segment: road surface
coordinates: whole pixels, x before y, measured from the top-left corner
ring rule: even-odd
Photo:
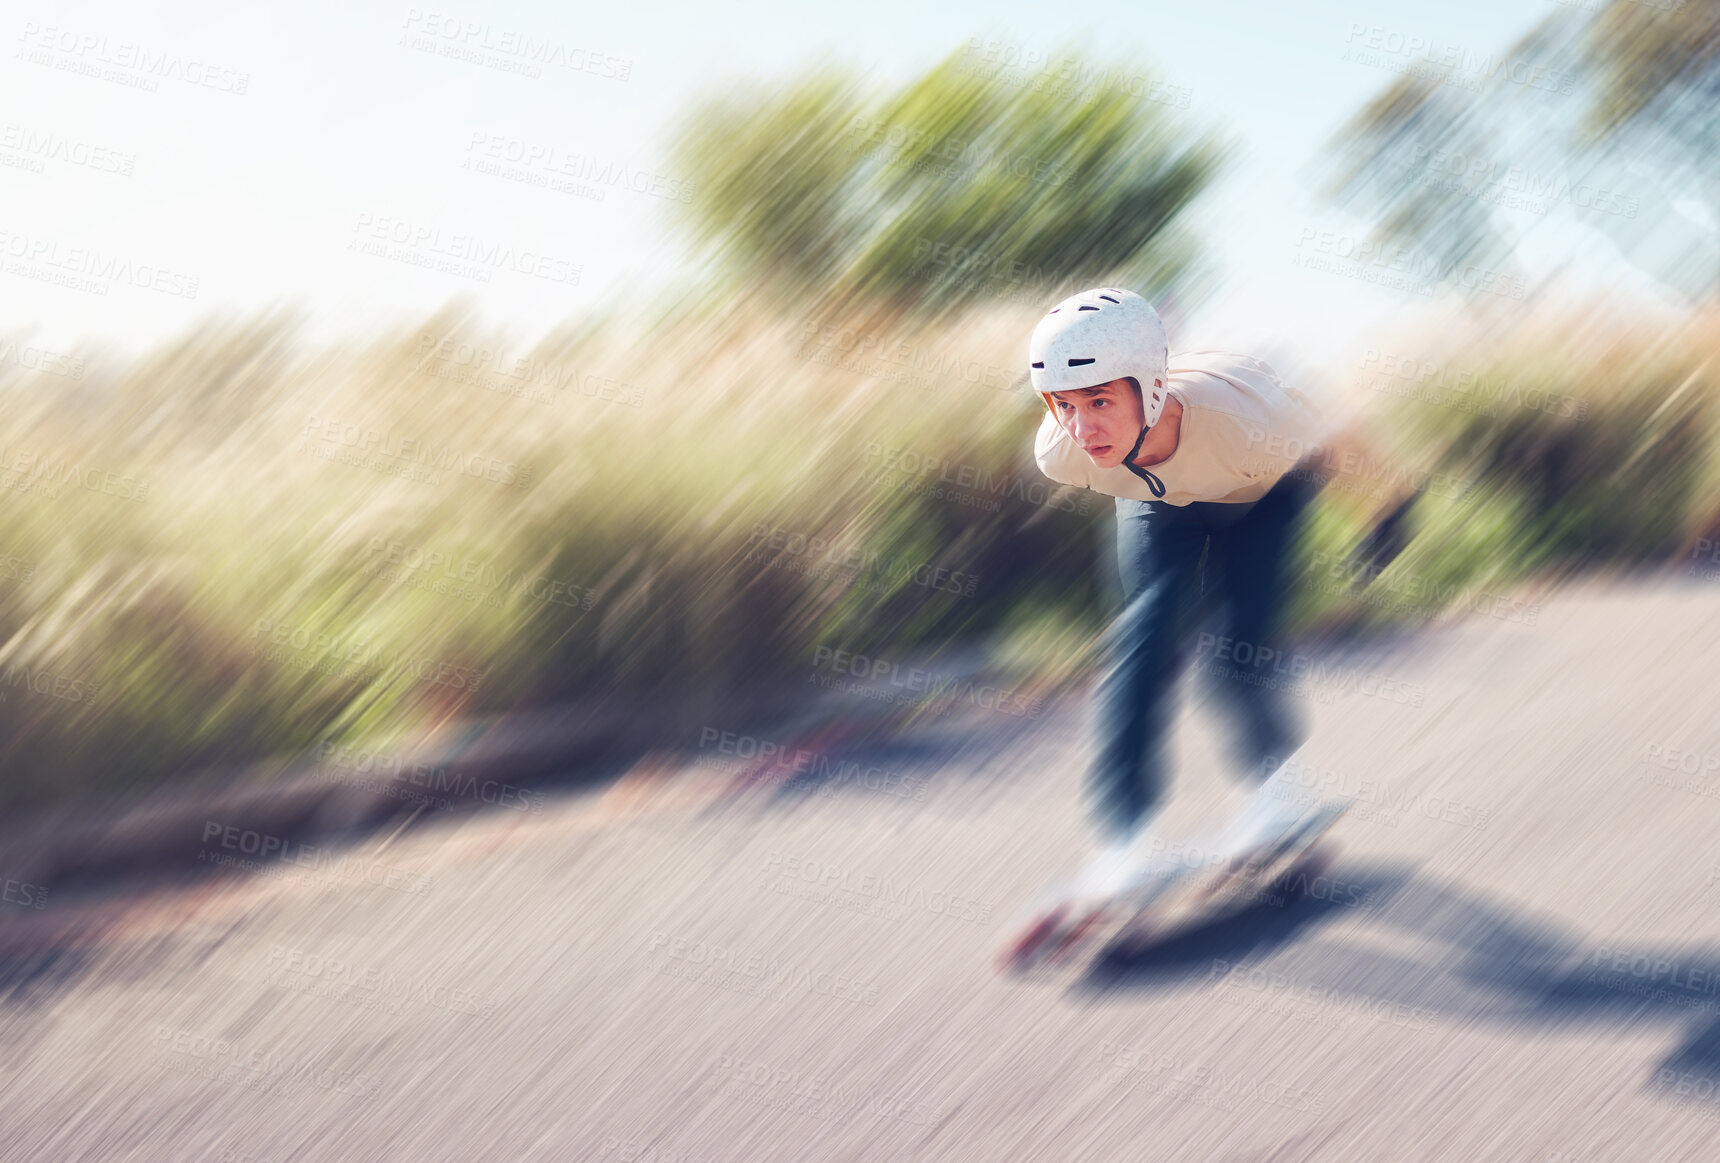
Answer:
[[[720,742],[676,769],[653,763],[609,788],[550,799],[540,812],[499,808],[372,836],[347,850],[301,849],[270,870],[127,899],[11,903],[0,940],[61,917],[55,940],[4,944],[0,1158],[11,1160],[1225,1160],[1691,1160],[1720,1158],[1720,592],[1664,585],[1571,592],[1546,601],[1532,625],[1484,617],[1357,653],[1320,653],[1319,678],[1293,693],[1313,717],[1318,759],[1306,778],[1362,796],[1326,878],[1231,922],[1074,980],[1001,980],[990,964],[1010,916],[1084,855],[1079,776],[1087,750],[1079,704],[1034,716],[960,705],[896,747],[831,754],[804,764],[824,778],[737,794]],[[1179,725],[1179,778],[1165,826],[1192,836],[1238,800],[1216,749],[1222,726],[1192,697]],[[244,845],[217,830],[213,857]]]

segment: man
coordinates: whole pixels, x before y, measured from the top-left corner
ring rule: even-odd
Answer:
[[[1286,389],[1266,363],[1216,350],[1169,357],[1164,326],[1148,301],[1127,290],[1100,288],[1066,298],[1041,319],[1030,340],[1031,381],[1049,407],[1034,444],[1037,463],[1049,479],[1115,496],[1118,553],[1126,604],[1104,639],[1107,667],[1096,691],[1097,750],[1090,779],[1103,839],[1101,853],[1076,882],[1079,895],[1107,896],[1141,884],[1166,861],[1155,858],[1165,846],[1151,824],[1163,793],[1165,743],[1180,660],[1204,596],[1217,597],[1224,610],[1234,658],[1276,658],[1280,612],[1290,582],[1285,568],[1300,518],[1317,486],[1294,457],[1317,440],[1320,420],[1306,399]],[[1239,861],[1285,842],[1330,808],[1303,809],[1281,762],[1302,744],[1306,733],[1272,680],[1272,669],[1213,662],[1211,672],[1238,727],[1233,746],[1240,769],[1260,786],[1207,859]]]

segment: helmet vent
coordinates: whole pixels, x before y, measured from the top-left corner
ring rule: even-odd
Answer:
[[[1078,311],[1097,311],[1102,309],[1098,307],[1091,305],[1081,305],[1078,309]]]
[[[1032,363],[1031,366],[1034,369],[1038,369],[1043,370],[1045,364],[1041,361]]]
[[[1096,362],[1096,357],[1089,357],[1087,358],[1070,358],[1067,362],[1067,366],[1072,367],[1088,365],[1092,364]]]
[[[1102,295],[1098,297],[1120,305],[1120,301],[1111,297],[1108,295]]]
[[[1061,308],[1057,307],[1048,312],[1048,314],[1054,314],[1059,312]]]

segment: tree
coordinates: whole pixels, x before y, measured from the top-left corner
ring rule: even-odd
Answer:
[[[697,182],[680,223],[730,288],[744,288],[804,309],[855,306],[934,317],[989,297],[1042,302],[1064,288],[1121,280],[1149,293],[1187,275],[1199,251],[1179,217],[1215,177],[1230,147],[1214,134],[1184,128],[1147,75],[1103,67],[1068,53],[1059,69],[1022,73],[975,67],[973,55],[957,52],[897,92],[870,92],[857,78],[825,63],[781,87],[756,85],[702,102],[682,124],[675,140],[676,163]]]
[[[1507,262],[1525,234],[1557,206],[1610,237],[1626,258],[1667,286],[1697,300],[1720,288],[1720,246],[1713,226],[1720,152],[1720,8],[1716,0],[1667,0],[1664,5],[1614,0],[1594,13],[1566,7],[1549,15],[1501,56],[1430,47],[1401,63],[1401,74],[1336,133],[1328,151],[1333,170],[1327,192],[1335,202],[1372,217],[1380,239],[1412,245],[1435,257],[1441,274],[1468,267],[1490,270]],[[1708,209],[1691,213],[1692,198]]]

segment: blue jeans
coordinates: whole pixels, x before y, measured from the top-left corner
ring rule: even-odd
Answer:
[[[1222,635],[1232,640],[1236,656],[1278,649],[1280,617],[1288,587],[1287,557],[1315,487],[1306,473],[1291,471],[1257,502],[1237,504],[1201,502],[1180,506],[1118,498],[1116,502],[1118,562],[1123,586],[1124,607],[1101,641],[1106,668],[1096,690],[1095,711],[1098,745],[1089,784],[1100,829],[1110,841],[1131,832],[1158,808],[1165,786],[1166,737],[1173,719],[1175,685],[1189,640],[1209,604],[1221,609]],[[1232,753],[1244,777],[1263,781],[1270,773],[1269,758],[1289,756],[1306,738],[1305,724],[1274,684],[1247,681],[1265,677],[1233,662],[1201,659],[1236,727]]]

